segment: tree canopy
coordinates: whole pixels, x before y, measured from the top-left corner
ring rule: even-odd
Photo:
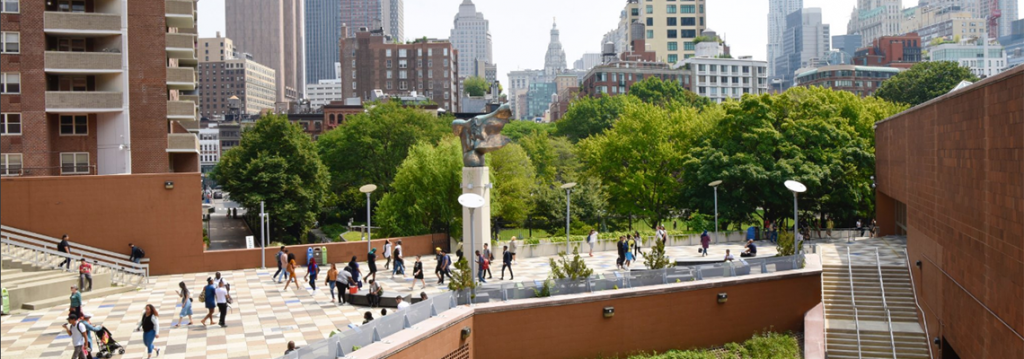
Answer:
[[[506,223],[523,224],[532,208],[531,196],[535,182],[535,169],[530,159],[520,145],[512,143],[497,151],[488,154],[485,158],[490,169],[494,185],[494,195],[491,202],[500,203],[491,214]]]
[[[694,107],[701,109],[714,103],[709,98],[698,95],[682,87],[678,81],[664,81],[657,77],[652,76],[633,84],[630,88],[629,95],[635,97],[644,102],[664,107],[671,106],[679,106]]]
[[[457,137],[449,135],[444,137],[435,145],[425,141],[414,145],[409,151],[409,155],[400,165],[391,190],[380,201],[375,223],[380,223],[382,234],[386,236],[406,236],[457,230],[461,215],[461,207],[457,200],[462,193],[460,186],[461,180],[462,156],[461,145]]]
[[[957,62],[945,61],[919,62],[908,70],[899,73],[889,79],[884,81],[875,93],[877,97],[893,102],[915,106],[947,93],[962,81],[978,81],[977,77],[966,67],[960,66]]]
[[[611,127],[618,118],[621,110],[628,103],[639,101],[633,96],[613,96],[603,95],[599,97],[583,97],[572,102],[563,118],[556,123],[556,135],[566,137],[571,141],[578,141],[603,132]]]
[[[465,92],[470,96],[474,97],[478,97],[483,96],[490,90],[490,86],[487,81],[483,78],[477,76],[473,76],[465,79],[463,84]]]
[[[333,197],[329,190],[330,176],[326,167],[322,164],[312,141],[298,126],[290,123],[285,115],[271,115],[262,118],[250,129],[243,132],[240,144],[225,153],[211,175],[228,192],[232,194],[232,199],[252,213],[259,213],[260,201],[265,201],[267,211],[272,215],[272,231],[286,242],[298,243],[303,238],[306,230],[313,225],[321,209],[328,204]]]

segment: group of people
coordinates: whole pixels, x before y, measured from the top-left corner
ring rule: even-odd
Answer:
[[[620,236],[616,245],[618,255],[616,265],[618,269],[628,270],[631,264],[638,259],[642,253],[640,248],[642,243],[642,239],[638,232],[634,232],[634,235],[630,235]],[[596,236],[596,231],[592,231],[592,235]]]

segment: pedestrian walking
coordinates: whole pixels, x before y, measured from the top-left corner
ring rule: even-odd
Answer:
[[[402,243],[400,239],[395,244],[392,255],[394,263],[393,268],[392,279],[395,275],[400,274],[404,277],[405,276],[404,263],[404,259],[402,251]]]
[[[620,236],[616,244],[617,254],[617,258],[616,263],[617,269],[622,269],[625,261],[625,251],[626,251],[625,247],[626,245],[625,241],[624,236]]]
[[[82,288],[83,292],[87,292],[92,291],[93,284],[92,271],[92,266],[87,262],[85,258],[80,259],[79,274],[79,287]],[[88,289],[85,289],[86,281],[88,284]]]
[[[137,264],[140,264],[143,257],[145,257],[145,251],[131,243],[129,245],[131,250],[129,260]]]
[[[217,306],[220,316],[219,325],[223,328],[227,327],[225,321],[228,309],[228,305],[232,300],[225,285],[222,281],[218,287],[215,292]]]
[[[204,288],[200,296],[200,301],[205,303],[204,304],[209,313],[201,320],[201,324],[205,327],[208,319],[211,326],[214,321],[213,317],[216,306],[216,289],[213,285],[213,278],[207,278],[207,284]]]
[[[349,290],[350,286],[355,284],[351,273],[351,269],[347,265],[343,270],[338,272],[338,275],[336,279],[336,287],[338,291],[338,296],[339,304],[347,304],[348,300]]]
[[[417,279],[422,284],[422,288],[425,289],[426,287],[423,270],[423,264],[421,261],[421,256],[417,255],[416,260],[414,264],[413,273],[414,279],[412,283],[410,290],[414,290]]]
[[[147,304],[145,307],[144,313],[135,330],[137,332],[141,330],[143,333],[143,337],[144,343],[147,349],[148,358],[152,357],[154,350],[156,351],[156,355],[159,356],[160,350],[154,347],[154,343],[155,339],[159,338],[159,316],[157,311],[153,305]]]
[[[488,243],[484,243],[484,247],[483,254],[485,259],[487,260],[488,264],[493,262],[494,258],[493,254],[489,248],[489,244]],[[492,275],[490,270],[490,266],[488,265],[486,271],[488,279],[493,279],[493,275]]]
[[[308,280],[308,282],[314,292],[316,291],[316,282],[318,275],[319,271],[319,267],[315,258],[311,258],[309,263],[307,267],[307,272],[303,280]]]
[[[513,257],[512,253],[509,251],[509,247],[505,246],[503,249],[503,264],[501,272],[501,280],[504,280],[504,275],[506,267],[509,271],[510,275],[510,280],[514,280],[514,273],[512,269],[512,265]]]
[[[834,222],[832,218],[828,217],[826,221],[827,230],[826,231],[828,237],[831,238],[832,236],[832,232],[834,228]]]
[[[593,254],[594,247],[596,244],[598,236],[597,231],[593,229],[591,229],[589,233],[587,238],[587,242],[589,247],[589,256],[591,257],[595,256]],[[504,272],[504,267],[503,270]]]
[[[390,240],[385,240],[385,244],[383,249],[384,253],[384,256],[386,260],[386,263],[384,267],[385,270],[388,270],[390,267],[392,259],[392,245]]]
[[[91,352],[96,348],[95,344],[99,343],[99,333],[103,327],[102,325],[94,326],[91,322],[92,315],[88,312],[84,312],[83,317],[79,319],[79,322],[85,326],[86,330],[85,334],[86,338],[85,345],[83,348],[85,352],[86,357],[88,358]],[[97,333],[96,339],[98,340],[94,341],[92,333]]]
[[[376,260],[376,248],[372,248],[368,253],[367,258],[368,272],[365,277],[367,279],[371,279],[375,280],[377,271]]]
[[[475,254],[478,267],[478,278],[481,283],[486,283],[485,277],[485,273],[487,261],[483,256],[480,250],[475,250]]]
[[[435,271],[435,275],[438,279],[440,284],[443,280],[443,275],[441,271],[442,265],[443,260],[440,247],[435,248],[435,264],[436,262]]]
[[[448,254],[444,251],[438,248],[440,261],[439,266],[440,266],[439,285],[443,285],[445,276],[446,276],[450,279],[452,279],[450,272],[451,270],[452,260]]]
[[[327,273],[327,277],[325,283],[329,288],[332,299],[332,304],[336,298],[335,291],[337,284],[338,271],[335,264],[331,264],[331,268]]]
[[[297,276],[295,272],[296,268],[296,262],[294,258],[289,258],[289,263],[288,261],[287,268],[288,276],[285,280],[285,285],[284,290],[288,290],[289,285],[293,283],[295,284],[296,289],[300,289],[297,282]]]
[[[626,240],[625,249],[625,258],[624,267],[628,270],[632,262],[635,258],[632,250],[635,246],[635,239],[631,238]]]
[[[877,222],[874,218],[873,220],[872,218],[870,226],[870,231],[871,237],[875,237],[877,236],[879,231],[878,230]]]
[[[285,246],[281,246],[279,252],[275,256],[277,263],[277,270],[272,278],[276,282],[280,283],[279,276],[286,272],[285,268],[287,261],[287,250]]]
[[[642,242],[642,238],[637,230],[636,232],[635,230],[634,237],[634,243],[633,250],[634,258],[639,258],[639,256],[642,252],[641,250]]]
[[[861,219],[858,219],[856,222],[856,229],[859,233],[859,236],[862,237],[864,236],[864,228]]]
[[[517,237],[513,236],[511,238],[508,246],[511,253],[512,254],[513,262],[516,262],[516,256],[518,244],[517,239]],[[459,256],[460,258],[461,260],[461,256]]]
[[[352,274],[353,280],[356,284],[357,287],[362,287],[361,276],[362,274],[358,264],[356,256],[353,256],[347,266],[351,269],[350,273]]]
[[[189,326],[193,325],[192,318],[193,313],[192,308],[192,300],[190,291],[187,288],[186,284],[183,281],[179,283],[179,290],[175,293],[180,296],[181,302],[181,308],[178,323],[172,327],[176,328],[180,326],[184,320],[187,316],[189,320],[188,324]]]
[[[61,241],[57,244],[57,251],[59,252],[64,253],[64,259],[58,266],[58,268],[65,267],[64,271],[70,271],[71,259],[71,247],[69,243],[69,236],[66,234],[64,234]]]
[[[69,299],[70,305],[69,314],[73,314],[80,318],[82,317],[82,299],[81,294],[77,286],[71,286],[71,294]]]
[[[66,323],[62,326],[63,328],[71,338],[73,347],[72,359],[86,359],[88,350],[86,346],[86,335],[87,329],[83,323],[81,323],[80,318],[77,314],[70,314]]]
[[[384,290],[382,285],[374,280],[369,280],[368,284],[368,288],[367,299],[370,307],[375,308],[379,307],[380,301]]]
[[[701,236],[700,235],[701,249],[702,256],[706,257],[708,253],[707,253],[711,239],[709,235],[707,230],[704,230]]]

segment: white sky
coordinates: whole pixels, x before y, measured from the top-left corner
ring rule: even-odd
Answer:
[[[506,81],[508,71],[531,68],[538,69],[543,68],[544,57],[548,44],[552,18],[557,18],[561,41],[567,56],[568,67],[584,53],[597,52],[603,35],[617,26],[619,15],[627,0],[475,0],[476,7],[490,22],[495,61],[498,65],[499,79]],[[766,56],[768,0],[707,0],[707,25],[726,39],[734,56],[750,55],[763,61]],[[431,37],[436,38],[448,38],[461,0],[404,0],[405,38]],[[848,20],[857,0],[804,0],[804,7],[820,7],[833,35],[845,34]],[[199,32],[201,37],[213,37],[216,31],[224,31],[224,2],[220,0],[200,0],[199,5]],[[919,0],[902,0],[905,7],[916,6]]]

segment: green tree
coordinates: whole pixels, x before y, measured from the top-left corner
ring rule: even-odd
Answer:
[[[350,116],[346,123],[320,137],[317,146],[321,157],[330,170],[332,179],[332,188],[340,200],[339,206],[342,212],[362,216],[365,198],[357,191],[359,187],[366,184],[376,184],[381,188],[376,192],[381,194],[390,191],[399,166],[407,157],[410,149],[415,143],[424,142],[433,143],[449,132],[450,117],[439,117],[412,107],[404,107],[396,101],[386,103],[376,103],[368,105],[366,113]]]
[[[651,270],[675,267],[675,262],[670,259],[666,254],[664,241],[656,240],[654,245],[649,252],[644,254],[644,263],[645,267]]]
[[[410,148],[409,155],[399,167],[393,183],[393,190],[385,194],[380,201],[375,223],[380,223],[382,236],[405,236],[456,230],[461,216],[461,208],[457,201],[460,191],[462,160],[461,144],[457,138],[449,135],[441,139],[436,146],[426,142],[422,142]]]
[[[634,215],[648,219],[651,226],[661,223],[674,210],[678,208],[682,187],[682,167],[685,154],[693,138],[701,138],[713,127],[715,110],[701,115],[693,108],[680,107],[670,110],[646,103],[631,103],[625,107],[620,119],[611,130],[580,142],[578,150],[587,175],[600,179],[606,186],[612,209],[621,215]]]
[[[889,79],[885,80],[875,93],[877,97],[893,102],[915,106],[947,93],[962,81],[978,81],[977,77],[966,67],[961,66],[957,63],[949,61],[938,61],[934,62],[919,62],[908,70],[899,73]]]
[[[542,133],[536,133],[523,138],[519,143],[526,152],[535,168],[536,177],[539,182],[549,185],[558,182],[562,183],[573,182],[566,179],[571,177],[575,180],[579,165],[578,159],[575,153],[573,144],[569,142],[567,138],[559,136],[552,136]]]
[[[629,95],[635,97],[644,102],[663,107],[673,105],[693,107],[701,109],[712,105],[712,101],[706,97],[700,96],[684,88],[677,81],[664,81],[657,77],[651,76],[639,82],[634,83],[630,88]]]
[[[535,171],[530,159],[520,145],[512,143],[497,151],[491,153],[485,157],[491,172],[496,196],[491,200],[499,204],[493,214],[504,222],[518,225],[524,223],[528,215],[532,210],[531,192],[535,183]]]
[[[550,278],[560,280],[568,279],[573,281],[585,279],[593,274],[593,269],[587,267],[585,260],[579,255],[579,245],[573,247],[573,257],[570,259],[565,252],[560,252],[558,259],[552,258],[549,259],[549,265],[551,269]]]
[[[565,137],[574,142],[581,140],[593,135],[599,134],[612,127],[613,123],[617,120],[622,109],[626,104],[638,102],[636,98],[631,96],[613,96],[603,95],[599,97],[584,97],[571,102],[565,115],[560,121],[556,122],[556,134]]]
[[[290,123],[285,115],[267,115],[256,122],[255,126],[243,133],[240,145],[226,152],[211,175],[235,200],[250,213],[259,213],[260,201],[265,201],[267,210],[273,215],[272,230],[276,238],[283,238],[285,242],[298,243],[315,221],[321,210],[333,197],[329,190],[330,176],[328,170],[321,162],[311,138],[296,125]]]
[[[539,133],[547,135],[552,134],[555,130],[555,125],[552,123],[539,123],[527,120],[520,120],[516,121],[513,121],[508,124],[502,129],[501,133],[509,138],[514,142],[520,142],[525,137],[535,133]]]
[[[478,97],[483,96],[490,90],[490,86],[484,78],[473,76],[465,79],[463,84],[465,92],[470,96],[474,97]]]

